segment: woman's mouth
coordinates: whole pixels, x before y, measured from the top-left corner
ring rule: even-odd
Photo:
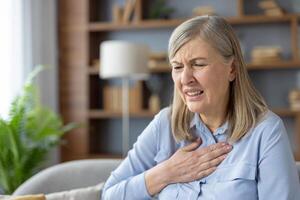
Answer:
[[[204,91],[202,90],[189,90],[191,91],[186,91],[184,92],[186,100],[189,101],[200,101],[202,99]]]
[[[200,91],[186,92],[186,94],[187,96],[192,97],[200,96],[203,92],[202,90],[198,90]]]

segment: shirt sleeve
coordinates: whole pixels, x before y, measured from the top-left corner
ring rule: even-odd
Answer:
[[[262,137],[260,153],[261,155],[259,160],[258,173],[258,193],[259,199],[267,199],[294,200],[300,200],[300,190],[299,177],[297,173],[295,162],[293,157],[286,131],[282,121],[279,119],[265,128],[265,132]]]
[[[127,157],[125,159],[116,170],[111,173],[111,175],[106,182],[102,194],[102,199],[107,200],[117,199],[120,200],[138,200],[151,199],[146,187],[144,175],[146,170],[152,168],[156,164],[154,158],[157,153],[158,123],[160,123],[159,113],[150,123],[138,138],[136,143],[133,145],[133,149],[130,150]]]

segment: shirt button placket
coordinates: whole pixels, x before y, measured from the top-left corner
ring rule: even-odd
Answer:
[[[205,180],[201,180],[199,183],[199,192],[198,193],[197,198],[194,199],[198,199],[199,196],[200,198],[200,196],[202,192],[202,186],[206,181]]]

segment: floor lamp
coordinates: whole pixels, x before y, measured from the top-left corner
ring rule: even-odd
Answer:
[[[146,45],[138,44],[125,41],[103,41],[100,46],[100,61],[101,65],[100,70],[100,77],[104,79],[117,78],[122,78],[122,152],[124,157],[126,156],[129,149],[129,79],[138,80],[142,80],[147,78],[148,72],[148,60],[149,50]]]

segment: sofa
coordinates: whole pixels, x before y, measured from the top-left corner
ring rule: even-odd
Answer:
[[[29,179],[16,189],[13,195],[37,194],[40,193],[47,194],[57,192],[70,190],[78,188],[82,188],[96,185],[100,183],[105,181],[109,176],[111,171],[117,167],[120,163],[122,159],[88,159],[86,160],[79,160],[62,163],[48,168],[40,172]]]
[[[96,185],[102,182],[104,183],[109,176],[111,171],[115,169],[119,165],[122,160],[118,159],[90,159],[86,160],[71,161],[64,163],[59,164],[46,169],[40,172],[28,180],[24,183],[15,191],[13,195],[37,194],[40,193],[46,194],[58,192],[62,191],[66,191],[78,188],[83,188]],[[296,163],[300,180],[300,162]]]

